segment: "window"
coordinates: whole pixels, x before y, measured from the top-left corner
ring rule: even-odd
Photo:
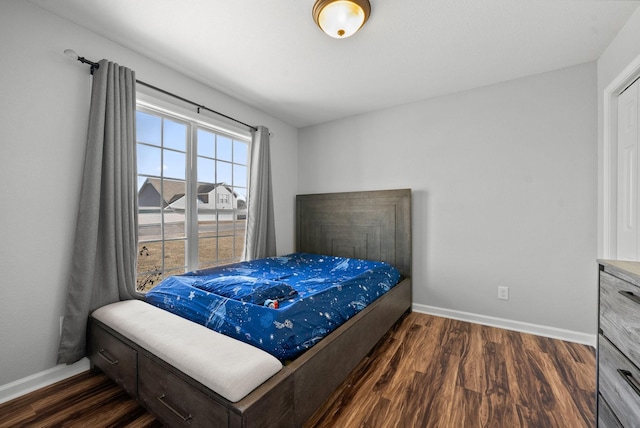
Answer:
[[[137,111],[138,229],[139,238],[138,251],[137,291],[146,292],[166,276],[239,261],[242,255],[246,224],[248,137],[241,136],[198,121],[146,107],[139,106]]]

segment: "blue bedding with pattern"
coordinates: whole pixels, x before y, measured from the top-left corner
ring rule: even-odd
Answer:
[[[147,302],[229,336],[246,342],[264,350],[282,360],[295,358],[398,283],[401,274],[387,263],[304,253],[297,253],[285,256],[261,259],[192,272],[167,278],[146,294]]]

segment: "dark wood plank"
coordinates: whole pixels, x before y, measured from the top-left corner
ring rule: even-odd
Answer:
[[[85,372],[65,380],[0,405],[0,427],[51,427],[56,426],[97,428],[115,426],[126,426],[142,428],[162,427],[162,425],[124,391],[104,375],[92,372]]]
[[[432,427],[476,426],[491,427],[595,427],[595,350],[587,346],[412,312],[376,348],[367,361],[363,362],[307,423],[305,427],[367,426],[384,419],[383,427],[404,427],[409,426]]]

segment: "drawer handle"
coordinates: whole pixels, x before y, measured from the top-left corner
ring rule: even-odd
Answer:
[[[104,349],[100,349],[99,354],[102,358],[106,360],[109,364],[114,365],[119,363],[119,360],[114,360],[110,358],[109,357]]]
[[[619,291],[619,295],[620,294],[634,302],[638,304],[640,304],[640,297],[639,297],[632,292],[628,291]]]
[[[640,395],[640,388],[636,383],[633,377],[633,375],[630,371],[622,369],[617,369],[617,371],[623,378],[627,383],[635,392],[639,397]]]
[[[184,421],[187,421],[192,418],[192,414],[188,414],[186,417],[183,415],[164,400],[165,398],[165,393],[160,396],[156,398],[160,401],[161,405],[162,404],[172,412]]]

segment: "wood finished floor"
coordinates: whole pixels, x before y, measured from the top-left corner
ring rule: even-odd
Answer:
[[[395,326],[371,353],[307,423],[306,427],[517,427],[595,427],[595,354],[592,347],[417,313],[411,313]],[[158,427],[163,426],[102,374],[87,372],[0,405],[0,427],[121,427]]]
[[[587,346],[444,318],[410,313],[390,334],[327,401],[309,421],[308,427],[555,427],[595,427],[595,350]]]

